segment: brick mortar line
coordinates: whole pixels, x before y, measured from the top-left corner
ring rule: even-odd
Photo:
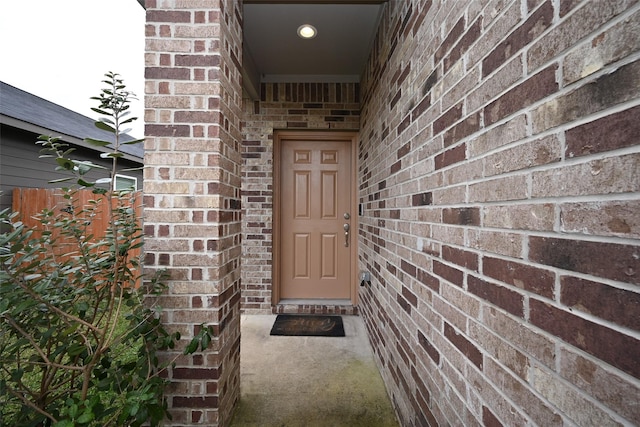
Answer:
[[[426,224],[436,225],[450,228],[467,230],[467,229],[483,231],[500,232],[529,237],[545,237],[563,240],[573,240],[597,243],[608,243],[622,245],[632,246],[640,248],[640,240],[631,238],[626,238],[615,236],[602,236],[573,233],[561,232],[553,230],[549,231],[527,230],[506,229],[494,227],[450,224],[444,224],[440,222],[423,222]],[[414,235],[395,230],[395,234],[405,236],[415,237]],[[413,251],[416,250],[406,246],[398,245]],[[430,237],[429,240],[440,242],[439,240]],[[385,221],[394,221],[390,219],[385,218]],[[470,250],[475,248],[467,247]],[[402,222],[399,219],[395,221]],[[545,264],[536,264],[540,266]]]
[[[554,204],[585,202],[629,201],[634,201],[640,199],[640,193],[636,192],[626,192],[622,193],[596,194],[537,198],[476,202],[426,205],[377,208],[367,209],[370,211],[391,211],[397,209],[430,209],[450,207],[457,208],[466,208],[474,206],[483,207],[514,205],[530,205],[545,204],[549,203]],[[453,185],[454,186],[440,187],[436,190],[445,190],[448,188],[455,188],[459,186]],[[391,221],[407,221],[401,219],[379,218]],[[393,198],[381,198],[379,201],[393,200]],[[364,215],[359,218],[374,217],[370,215]],[[366,201],[362,203],[376,203],[376,201],[370,202]],[[404,195],[397,198],[407,197],[410,195]],[[386,187],[388,189],[393,187]],[[376,193],[376,191],[370,194]]]
[[[497,359],[484,351],[484,348],[478,347],[485,356],[491,358],[493,362],[505,371],[509,373],[509,375],[551,409],[559,409],[555,405],[538,392],[533,386],[531,380],[527,381],[521,378],[517,373]],[[512,407],[517,409],[524,418],[531,423],[536,424],[532,417],[526,412],[522,405],[518,404],[504,391],[504,387],[497,383],[491,378],[486,376],[483,371],[480,375],[490,384],[493,386],[495,392],[503,397]],[[508,344],[508,346],[523,354],[528,360],[533,361],[533,365],[529,365],[528,371],[532,369],[534,365],[553,373],[557,374],[558,372],[549,368],[538,360],[534,355],[517,346],[513,346],[510,342],[505,340],[483,323],[478,324],[491,334]],[[560,416],[565,424],[571,421],[566,419],[563,411]],[[478,398],[485,403],[491,403],[479,395]],[[581,390],[572,384],[571,388],[577,390]],[[543,335],[549,335],[543,332]]]
[[[490,154],[498,151],[502,148],[517,144],[519,142],[528,142],[548,136],[560,133],[591,122],[635,107],[640,106],[640,99],[631,99],[631,100],[616,104],[571,121],[542,131],[534,134],[532,129],[527,129],[527,135],[506,145],[500,146],[482,154]],[[495,123],[488,127],[483,127],[477,132],[459,141],[468,141],[483,135],[505,124],[519,114],[531,115],[533,109],[528,107],[527,109],[519,110],[506,118],[508,120]],[[550,97],[540,100],[544,103],[551,101],[556,97]],[[532,120],[527,119],[527,127],[532,126]],[[637,58],[640,59],[640,51]],[[454,147],[455,145],[449,146]]]
[[[556,53],[556,55],[548,61],[539,65],[533,72],[538,71],[548,66],[559,58],[564,59],[567,53],[588,43],[596,35],[606,32],[616,25],[624,21],[640,9],[640,3],[626,9],[621,13],[605,22],[563,50]],[[570,13],[562,17],[560,21],[555,21],[555,16],[553,24],[540,36],[545,36],[550,31],[557,28],[571,16],[577,13],[581,9],[589,6],[574,7]],[[527,52],[535,44],[538,39],[534,39],[523,48]],[[524,64],[526,72],[531,73],[531,70],[527,70],[527,63],[525,59]],[[576,82],[584,80],[579,78]],[[556,11],[560,9],[555,8]]]
[[[517,411],[519,415],[531,422],[533,421],[524,410],[521,405],[516,404],[505,392],[500,385],[496,384],[472,363],[466,357],[456,346],[451,343],[438,326],[425,319],[427,323],[433,326],[432,330],[438,335],[441,340],[446,341],[456,350],[453,350],[461,354],[466,367],[477,370],[479,376],[483,377],[485,381],[491,385],[495,393],[499,395],[508,402]],[[521,379],[517,374],[484,351],[484,348],[477,346],[483,356],[488,356],[497,364],[508,372],[522,384],[530,385],[529,383]],[[465,388],[475,394],[480,401],[484,403],[489,403],[472,385],[465,381]],[[447,376],[443,374],[440,378],[442,382],[457,394],[457,387],[451,382]],[[509,345],[519,351],[530,359],[537,360],[534,355],[531,355],[519,347],[513,346],[509,342]],[[449,366],[462,377],[467,377],[464,373],[455,368],[450,362]],[[470,337],[465,332],[459,331],[473,343],[476,344],[478,343]],[[488,331],[495,335],[493,331],[482,323],[478,323]],[[445,321],[443,314],[437,313],[443,323]],[[441,369],[442,360],[446,360],[441,357],[440,363],[436,365]],[[431,370],[422,363],[425,371],[429,372]],[[461,396],[461,401],[466,401],[466,396]],[[471,413],[473,413],[472,408],[468,408]],[[468,319],[473,320],[468,316],[464,316]],[[542,398],[541,400],[546,402],[546,399]],[[482,417],[482,414],[474,414]],[[429,336],[425,332],[424,336]],[[438,381],[433,381],[436,385]],[[434,340],[430,338],[431,343]],[[422,329],[418,326],[418,330]]]
[[[605,160],[611,158],[619,158],[626,155],[630,155],[640,153],[640,145],[633,145],[627,147],[586,155],[567,158],[557,161],[489,176],[473,179],[469,179],[455,184],[423,189],[425,191],[445,190],[449,188],[455,188],[463,185],[467,186],[515,176],[528,176],[536,172],[547,171],[582,164],[586,164],[595,160]],[[397,185],[403,185],[421,181],[425,178],[432,177],[470,162],[480,160],[508,149],[516,147],[545,137],[528,137],[524,140],[519,140],[504,146],[495,149],[485,153],[481,156],[472,158],[464,161],[453,164],[443,168],[410,180],[401,181],[395,184],[388,185],[385,190],[390,189]],[[553,135],[560,132],[556,130],[556,132],[551,132],[544,136]],[[380,191],[372,189],[372,193],[365,194],[374,194]],[[561,196],[564,197],[580,197],[578,196]],[[528,200],[539,200],[530,197]],[[370,188],[375,188],[373,184]],[[390,200],[381,198],[380,200]],[[505,200],[501,202],[506,202],[509,200]]]
[[[640,387],[640,379],[634,377],[622,371],[618,370],[614,367],[606,363],[599,365],[600,369],[611,374],[622,377],[636,387]],[[560,340],[560,345],[564,348],[580,354],[580,356],[595,364],[602,361],[596,357],[588,353],[574,347]],[[622,417],[612,409],[607,409],[614,415],[621,420],[628,421],[627,419]],[[561,362],[562,352],[557,352],[558,356],[558,362]],[[577,386],[567,381],[566,384],[569,384],[573,389]],[[602,402],[595,400],[597,404]],[[559,374],[559,370],[554,372]],[[583,390],[578,387],[578,390]]]
[[[558,77],[562,77],[562,62],[564,62],[564,56],[554,57],[552,60],[536,69],[534,73],[526,73],[519,79],[510,86],[498,93],[477,109],[464,115],[457,121],[451,124],[436,135],[442,135],[449,129],[462,122],[475,113],[484,113],[484,108],[500,97],[528,80],[528,79],[547,67],[556,63],[560,66],[556,72],[556,81],[559,86],[558,91],[531,104],[526,107],[511,114],[492,124],[488,127],[481,127],[486,131],[490,130],[503,124],[515,115],[524,112],[531,112],[541,105],[561,96],[572,92],[596,80],[603,75],[607,75],[626,65],[633,63],[640,58],[640,51],[608,65],[593,73],[566,86],[562,86],[562,80],[558,81]],[[506,66],[512,58],[497,69],[491,74],[480,80],[473,88],[474,90],[483,86],[483,82],[487,82],[492,76]],[[423,128],[417,128],[417,134],[431,126],[434,122],[429,122]],[[467,93],[464,97],[459,100],[464,106],[471,93]],[[591,121],[586,118],[591,116],[581,116],[580,119],[586,122]],[[477,132],[460,140],[461,141],[467,140],[478,133]],[[560,126],[544,130],[541,134],[545,133]],[[595,117],[604,110],[592,113]],[[437,100],[441,100],[447,92],[442,94]],[[631,100],[624,103],[633,104],[635,100]],[[392,145],[394,140],[401,138],[398,136],[391,141]],[[403,133],[407,132],[408,128],[403,131]],[[441,81],[445,77],[441,77]],[[440,116],[445,112],[441,112]]]
[[[557,364],[556,369],[552,369],[542,363],[537,363],[529,366],[529,371],[534,368],[544,371],[555,378],[555,380],[563,383],[564,387],[572,390],[583,399],[587,401],[618,422],[624,423],[626,420],[620,416],[612,409],[607,407],[594,397],[589,395],[588,392],[580,388],[562,377],[559,367],[561,355],[560,351],[556,350],[557,358]],[[561,408],[552,402],[539,392],[534,386],[532,379],[525,381],[505,365],[490,355],[487,355],[499,366],[510,373],[512,377],[526,388],[550,409],[557,410],[564,423],[572,424],[573,419],[567,418],[569,415]],[[502,391],[499,385],[495,383],[492,379],[485,376],[485,380],[492,384],[500,393]],[[517,408],[521,410],[522,406],[517,404],[507,397],[507,400],[511,402]],[[527,413],[524,413],[524,417],[531,422],[535,423]],[[590,354],[579,350],[578,351],[583,357]],[[542,336],[548,335],[553,336],[540,329]],[[561,340],[557,345],[562,347],[563,343]],[[527,358],[537,361],[536,357]],[[564,346],[570,346],[566,342]]]
[[[511,4],[509,4],[497,15],[492,18],[489,26],[485,26],[486,22],[485,10],[488,5],[483,8],[475,18],[469,23],[466,19],[467,13],[470,5],[466,6],[460,15],[461,18],[465,18],[466,24],[461,33],[453,42],[442,58],[438,62],[434,64],[434,69],[440,70],[440,65],[446,57],[446,53],[450,53],[452,48],[465,36],[466,32],[480,16],[483,20],[483,24],[477,39],[476,39],[469,45],[464,53],[455,63],[463,61],[463,65],[469,65],[472,67],[465,66],[463,76],[454,82],[451,87],[464,78],[470,70],[477,66],[493,51],[489,50],[481,57],[477,58],[476,62],[472,64],[467,64],[468,52],[473,49],[473,46],[480,42],[490,33],[492,28],[500,22],[508,11]],[[500,45],[505,40],[524,23],[531,14],[535,13],[535,11],[530,14],[523,16],[521,12],[518,20],[513,27],[503,34],[503,37],[494,41],[495,46]],[[451,72],[453,64],[444,75],[440,75],[438,83],[442,82]],[[449,32],[443,35],[439,41],[438,48],[450,33]],[[496,71],[504,66],[504,64],[485,77],[490,78]],[[528,46],[525,46],[514,53],[513,56],[517,56],[519,51],[520,52]],[[435,49],[432,55],[434,55],[438,49]],[[545,30],[539,37],[546,33]],[[511,59],[510,57],[507,62]]]
[[[525,265],[545,270],[554,272],[557,278],[568,275],[579,278],[591,281],[595,278],[598,282],[617,289],[634,292],[636,291],[635,286],[605,278],[601,278],[584,273],[563,270],[559,268],[535,263],[521,258],[517,258],[491,253],[488,257]],[[490,282],[499,284],[529,297],[533,297],[547,301],[555,301],[555,299],[551,299],[540,295],[534,292],[528,291],[486,275],[482,271],[477,272],[435,256],[431,255],[427,255],[433,260],[437,260],[442,263],[468,274],[470,273],[482,277]],[[640,331],[634,331],[625,326],[616,324],[592,315],[587,316],[591,319],[600,319],[596,323],[616,325],[610,329],[617,329],[630,331],[634,335],[640,334]],[[387,261],[397,269],[403,271],[400,266],[396,265],[389,257]],[[444,280],[452,286],[462,289],[464,288],[454,284],[443,278],[439,280]],[[419,280],[411,276],[411,281],[416,282],[419,286],[423,286]],[[560,302],[557,300],[556,305],[560,306]],[[395,280],[398,277],[392,275]],[[481,298],[471,294],[475,298]],[[487,301],[488,304],[493,304]]]
[[[614,62],[612,62],[592,73],[584,77],[582,77],[566,85],[562,85],[563,81],[557,81],[559,85],[559,90],[553,94],[549,96],[549,98],[562,96],[563,95],[569,93],[597,80],[601,77],[612,73],[627,65],[637,62],[640,58],[640,51],[636,51]],[[563,65],[566,55],[561,57],[557,57],[555,61],[551,61],[544,65],[549,66],[556,62]],[[563,77],[562,68],[561,66],[556,73],[556,77]],[[635,100],[631,100],[626,102],[631,102]]]
[[[640,332],[627,327],[580,310],[571,310],[569,306],[562,304],[554,295],[554,298],[548,298],[516,286],[485,275],[480,272],[473,272],[457,264],[446,261],[441,258],[436,258],[442,263],[459,270],[464,268],[465,277],[471,272],[489,282],[511,290],[529,299],[532,298],[536,300],[548,303],[557,308],[594,323],[622,333],[636,339],[640,339]],[[468,296],[484,305],[493,307],[510,316],[513,316],[504,309],[496,305],[491,302],[471,293]],[[526,323],[542,334],[552,337],[551,341],[559,340],[564,342],[562,339],[530,323],[527,315],[529,312],[528,308],[524,311],[525,315]],[[538,268],[542,264],[532,264],[524,260],[505,257],[501,257],[497,255],[491,257],[502,259],[506,261],[517,261],[522,264]],[[622,282],[616,282],[606,279],[602,279],[603,282],[612,282],[604,284],[623,290],[634,291],[636,290],[612,285],[620,285]],[[434,294],[440,295],[442,300],[452,307],[464,314],[466,318],[473,319],[456,306],[450,303],[437,292],[433,291]],[[449,285],[461,290],[467,291],[464,285],[461,287],[448,281],[440,276],[436,275],[437,279],[446,281]],[[589,280],[593,280],[593,276],[589,276],[585,274],[571,272],[571,276],[582,278]],[[564,275],[563,270],[553,267],[547,269],[555,273],[558,281],[560,276]],[[640,379],[635,378],[629,374],[619,370],[618,375],[626,376],[640,384]],[[409,277],[411,282],[423,286],[419,280],[413,277]],[[584,352],[584,351],[576,348],[565,342],[565,344],[579,351]],[[391,263],[396,269],[401,270],[399,266]],[[479,345],[479,349],[485,349]],[[397,279],[397,276],[390,276]],[[434,304],[429,304],[432,308]]]
[[[631,99],[631,100],[616,104],[606,108],[578,118],[571,121],[535,134],[531,131],[525,138],[526,140],[537,139],[534,137],[543,137],[571,129],[594,121],[635,107],[640,106],[640,99]],[[532,121],[528,120],[527,124],[530,125]],[[640,59],[640,51],[637,58]],[[487,128],[491,130],[494,126]],[[529,110],[527,113],[531,113]]]
[[[530,360],[535,361],[537,366],[557,376],[560,370],[558,358],[556,358],[556,369],[551,369],[539,361],[535,356],[519,346],[515,345],[508,341],[504,340],[485,324],[481,320],[477,321],[472,317],[467,315],[462,310],[441,297],[442,302],[463,314],[463,316],[469,320],[474,322],[491,334],[498,337],[510,347],[516,349],[523,354]],[[539,334],[546,337],[556,345],[556,355],[562,355],[557,346],[563,346],[593,361],[598,361],[598,359],[588,353],[574,347],[560,339],[556,336],[536,326],[526,322]],[[610,416],[617,419],[625,420],[613,410],[605,406],[599,401],[577,386],[565,380],[564,384],[574,391],[583,398],[593,403]],[[464,331],[460,331],[469,341],[475,344],[478,349],[482,354],[491,358],[494,362],[507,371],[519,382],[531,386],[531,382],[524,381],[514,372],[508,367],[487,353],[482,346]],[[536,389],[532,387],[529,391],[536,395],[551,408],[561,409],[538,393]],[[432,326],[432,330],[439,335],[441,339],[449,341],[440,331],[439,325],[435,325],[423,316],[421,316],[428,324]],[[485,376],[481,372],[480,375],[484,376],[486,381],[493,385],[496,392],[508,400],[511,401],[507,396],[503,394],[502,389],[489,378]],[[474,295],[469,295],[474,299],[478,301],[481,307],[496,307],[493,304]],[[540,296],[536,294],[532,294],[537,300],[550,301],[552,305],[560,309],[565,307],[554,301]],[[631,376],[619,370],[615,370],[615,374],[635,383],[639,381]],[[586,316],[577,316],[590,320],[596,319],[601,321],[593,323],[602,324],[602,319],[588,315]],[[513,288],[517,291],[528,293],[528,292],[508,284],[504,287]],[[627,329],[616,324],[612,329],[620,331]],[[465,364],[473,369],[476,366],[468,360],[464,360]],[[444,321],[444,317],[441,313],[434,311],[440,319]],[[457,390],[450,382],[443,378],[444,382],[450,384],[452,389]],[[603,368],[616,369],[606,364]],[[514,408],[521,408],[520,405],[515,405]],[[454,345],[455,351],[461,352]],[[423,330],[417,324],[418,330]],[[504,312],[499,306],[497,309]],[[454,368],[456,372],[463,373]],[[526,419],[531,419],[525,414]],[[505,286],[501,282],[496,283]],[[570,311],[573,315],[577,313]],[[417,280],[412,277],[412,281]],[[433,303],[429,305],[433,308]],[[530,365],[529,369],[534,367]],[[528,301],[527,297],[524,301]],[[607,326],[606,322],[603,326]],[[526,313],[528,313],[528,307]]]

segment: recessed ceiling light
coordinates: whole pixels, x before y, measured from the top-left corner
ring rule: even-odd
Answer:
[[[297,33],[301,38],[308,39],[314,38],[317,34],[317,32],[316,28],[309,24],[305,24],[303,25],[302,25],[298,28]]]

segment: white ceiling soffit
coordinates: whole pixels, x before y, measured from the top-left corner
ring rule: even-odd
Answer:
[[[339,2],[319,1],[302,3],[286,2],[273,3],[266,0],[245,1],[243,17],[244,27],[244,79],[249,78],[254,85],[263,82],[358,82],[363,71],[375,34],[384,0],[355,0]],[[297,28],[303,24],[312,24],[317,30],[317,36],[307,40],[300,38],[297,34]]]

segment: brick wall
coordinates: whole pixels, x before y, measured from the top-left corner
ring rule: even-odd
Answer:
[[[262,83],[260,101],[245,100],[243,129],[242,230],[242,310],[248,313],[297,312],[301,313],[326,312],[348,314],[354,313],[354,307],[304,305],[282,305],[272,308],[272,272],[273,134],[277,129],[312,130],[357,130],[359,125],[359,85],[352,83]]]
[[[240,268],[241,238],[240,205],[241,155],[240,151],[242,20],[241,3],[232,0],[196,1],[146,0],[147,17],[146,34],[145,160],[144,185],[146,252],[145,267],[149,270],[168,269],[168,291],[158,302],[163,308],[162,319],[169,329],[180,331],[183,338],[179,347],[167,357],[179,354],[201,324],[210,325],[215,335],[208,350],[188,357],[182,356],[168,373],[171,384],[166,396],[173,419],[171,425],[227,425],[239,396],[240,294]]]
[[[360,225],[360,268],[372,271],[372,284],[360,292],[362,312],[387,386],[403,425],[627,425],[640,423],[640,209],[640,7],[635,1],[599,0],[453,1],[388,1],[361,88],[360,201],[366,206]]]

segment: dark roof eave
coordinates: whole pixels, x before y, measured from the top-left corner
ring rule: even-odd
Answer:
[[[100,147],[90,144],[79,138],[49,129],[5,115],[0,115],[0,124],[31,132],[38,135],[46,135],[60,137],[64,142],[75,145],[75,146],[89,149],[98,152],[107,153],[113,151],[106,147]],[[143,158],[126,153],[122,153],[124,159],[143,165]]]
[[[82,146],[86,137],[101,140],[112,141],[113,133],[95,127],[95,120],[25,91],[0,81],[0,93],[2,100],[0,104],[0,115],[5,117],[6,121],[13,119],[12,123],[19,128],[32,126],[36,128],[35,133],[56,134],[67,135],[66,141],[70,142],[75,141]],[[144,147],[138,144],[122,145],[120,151],[135,158],[144,159]],[[128,134],[122,134],[122,141],[131,141],[137,139]],[[89,146],[93,151],[105,151],[93,146]]]

